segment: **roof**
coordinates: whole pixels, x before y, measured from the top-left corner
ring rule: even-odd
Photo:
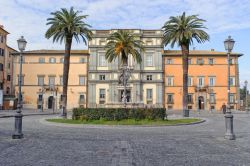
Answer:
[[[39,50],[35,50],[25,51],[24,54],[64,54],[65,52],[65,50],[50,50],[43,49]],[[71,50],[71,54],[85,54],[89,55],[89,51],[87,50]]]
[[[13,48],[9,46],[7,46],[9,50],[15,52],[19,52]]]
[[[10,34],[9,32],[4,29],[0,26],[0,30],[4,31],[5,33]]]
[[[189,55],[202,55],[200,56],[205,55],[203,56],[208,55],[219,55],[217,56],[223,55],[223,56],[227,55],[227,52],[223,52],[211,50],[190,50],[189,53]],[[163,55],[166,56],[177,56],[182,54],[182,51],[180,50],[164,50],[164,51]],[[231,53],[231,55],[235,55],[239,56],[239,57],[243,55],[242,53],[233,53],[235,52]]]

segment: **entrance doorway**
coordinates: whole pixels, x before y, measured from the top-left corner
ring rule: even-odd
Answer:
[[[130,90],[126,90],[127,102],[131,102],[131,91]],[[123,94],[124,90],[120,90],[120,95],[119,93],[120,97],[120,102],[122,102]]]
[[[48,99],[48,109],[52,109],[53,107],[53,96],[50,96]]]
[[[198,99],[198,106],[199,110],[204,110],[204,97],[203,96],[199,96]]]

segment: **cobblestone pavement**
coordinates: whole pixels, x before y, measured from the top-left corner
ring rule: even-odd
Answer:
[[[51,118],[56,115],[30,116],[23,117],[23,127],[24,139],[18,140],[12,140],[11,136],[13,132],[14,118],[0,118],[0,166],[14,165],[21,166],[32,165],[45,166],[49,165],[54,166],[72,166],[76,165],[97,166],[165,166],[172,165],[183,166],[181,165],[193,166],[200,165],[205,166],[209,165],[216,166],[227,166],[234,165],[245,166],[250,165],[250,114],[239,113],[234,115],[234,129],[237,139],[234,141],[224,140],[225,129],[224,118],[223,114],[198,114],[192,113],[192,116],[198,116],[203,117],[208,120],[204,123],[194,125],[178,126],[154,127],[90,127],[82,125],[73,126],[71,125],[67,126],[49,125],[42,121],[43,118]]]

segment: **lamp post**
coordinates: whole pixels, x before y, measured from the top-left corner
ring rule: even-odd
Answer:
[[[233,131],[233,116],[230,109],[230,54],[233,48],[235,41],[229,36],[224,42],[225,49],[227,52],[228,69],[228,89],[227,104],[227,108],[225,118],[226,131],[225,135],[225,139],[233,140],[235,139],[235,135]]]
[[[18,83],[19,87],[18,102],[17,110],[15,116],[15,131],[13,135],[12,136],[13,139],[19,139],[23,138],[22,127],[22,118],[23,116],[21,112],[22,112],[22,94],[21,88],[22,84],[22,70],[23,56],[23,52],[25,49],[27,42],[22,35],[21,38],[17,40],[19,51],[20,49],[20,55],[19,60],[20,64],[19,75]]]
[[[245,111],[248,111],[248,107],[247,96],[248,95],[247,92],[247,87],[248,81],[247,80],[243,83],[245,83],[246,92],[245,103]]]

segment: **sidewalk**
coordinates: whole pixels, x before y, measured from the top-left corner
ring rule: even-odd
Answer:
[[[43,115],[47,115],[60,114],[59,110],[56,110],[58,111],[53,113],[53,110],[46,110],[42,111],[42,112],[35,109],[29,109],[25,108],[21,110],[23,111],[22,112],[23,116],[28,116]],[[5,118],[14,117],[15,113],[16,115],[16,110],[0,110],[0,118]]]

